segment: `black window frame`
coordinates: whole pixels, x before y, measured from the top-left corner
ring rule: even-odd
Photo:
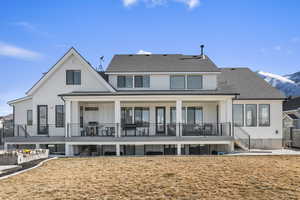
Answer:
[[[245,104],[245,126],[248,127],[257,127],[257,123],[258,125],[257,121],[258,117],[256,116],[258,115],[257,104]],[[253,125],[248,125],[247,122],[248,121],[247,114],[247,107],[251,105],[254,106],[255,106],[256,110],[254,111],[256,111],[255,116],[255,122],[254,120],[255,124]]]
[[[187,75],[186,80],[186,88],[188,89],[195,90],[199,89],[203,89],[203,75]],[[201,79],[201,84],[199,88],[193,88],[189,87],[189,78],[191,78],[192,77],[200,77]]]
[[[134,78],[133,77],[135,76],[131,75],[118,75],[117,78],[117,87],[120,88],[133,88],[134,86],[134,80],[133,80]],[[131,83],[130,87],[126,87],[127,85],[126,81],[130,79],[127,78],[130,78],[131,79]],[[123,85],[121,84],[122,82],[123,84]]]
[[[56,105],[55,108],[55,127],[58,128],[64,128],[65,126],[65,110],[64,105]],[[62,108],[62,122],[59,122],[58,116],[59,112],[58,114],[58,108]]]
[[[38,122],[37,129],[37,134],[40,135],[45,135],[49,134],[48,116],[48,105],[37,105],[37,124]],[[45,110],[46,124],[41,124],[40,120],[41,108],[45,108]]]
[[[259,104],[258,107],[258,122],[259,120],[258,125],[261,127],[270,127],[271,122],[270,117],[270,111],[271,107],[270,104]],[[261,112],[261,107],[264,106],[268,106],[268,124],[264,125],[265,124],[261,124],[262,117]]]
[[[245,107],[244,104],[233,104],[233,122],[234,126],[239,127],[243,127],[245,124],[245,114],[244,116],[245,110],[244,112]],[[242,108],[242,114],[241,112],[242,120],[242,124],[240,125],[235,123],[237,122],[234,120],[235,114],[234,110],[235,110],[234,106],[235,108],[237,106],[241,106]]]
[[[134,114],[133,112],[134,118],[134,123],[137,124],[141,124],[146,125],[150,123],[150,111],[149,107],[135,107],[134,110]],[[144,119],[144,111],[148,112],[148,120]],[[141,120],[137,120],[137,116],[138,114],[142,115],[140,116]]]
[[[66,85],[81,85],[81,70],[66,70]],[[77,73],[79,73],[79,82],[77,82],[77,78],[76,80],[75,75]],[[69,79],[70,78],[72,79]]]
[[[134,88],[150,88],[150,76],[148,75],[135,75],[134,78]],[[138,81],[142,81],[139,83],[142,85],[139,85]]]
[[[27,111],[27,126],[32,126],[33,124],[33,111],[34,110],[30,109],[28,110]],[[29,114],[30,113],[32,114]],[[29,119],[30,118],[32,119]]]

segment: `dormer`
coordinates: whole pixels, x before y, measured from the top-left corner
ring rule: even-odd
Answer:
[[[105,73],[108,77],[109,83],[118,90],[217,90],[217,78],[220,73],[219,68],[205,55],[193,55],[171,54],[149,54],[145,55],[131,54],[125,55],[116,55],[114,56]]]

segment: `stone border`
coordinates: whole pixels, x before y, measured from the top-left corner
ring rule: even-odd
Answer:
[[[15,172],[16,173],[9,174],[5,176],[1,177],[0,176],[0,180],[2,180],[16,175],[21,174],[23,173],[39,167],[44,163],[51,160],[56,159],[58,158],[56,157],[52,157],[54,158],[50,158],[42,161],[35,166],[34,166],[30,168]]]

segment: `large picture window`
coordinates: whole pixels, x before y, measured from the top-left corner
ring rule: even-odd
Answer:
[[[117,79],[117,84],[118,88],[133,88],[133,76],[118,76]]]
[[[173,89],[185,89],[185,76],[183,75],[173,75],[175,76],[170,76],[170,88]]]
[[[187,78],[187,88],[190,89],[202,89],[202,76],[200,75],[188,75]]]
[[[66,84],[69,85],[80,85],[81,83],[81,71],[79,70],[67,70],[66,73]]]
[[[33,115],[32,110],[27,110],[27,125],[29,126],[33,125]]]
[[[244,105],[242,104],[234,104],[233,107],[233,116],[234,126],[244,126]]]
[[[56,105],[55,110],[55,114],[56,112],[55,117],[56,117],[55,122],[57,128],[62,127],[64,127],[64,106],[62,105]]]
[[[257,126],[257,105],[255,104],[246,104],[246,126],[253,127],[253,126]]]
[[[268,104],[259,104],[259,126],[270,126],[270,105]]]
[[[149,75],[137,75],[139,76],[135,76],[134,79],[134,87],[137,88],[149,88],[150,86],[150,79]]]

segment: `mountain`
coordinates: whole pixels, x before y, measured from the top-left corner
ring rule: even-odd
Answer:
[[[283,76],[270,73],[261,71],[258,71],[257,74],[274,87],[275,87],[284,93],[287,97],[290,96],[300,96],[300,72],[298,72],[291,74],[285,75]]]

